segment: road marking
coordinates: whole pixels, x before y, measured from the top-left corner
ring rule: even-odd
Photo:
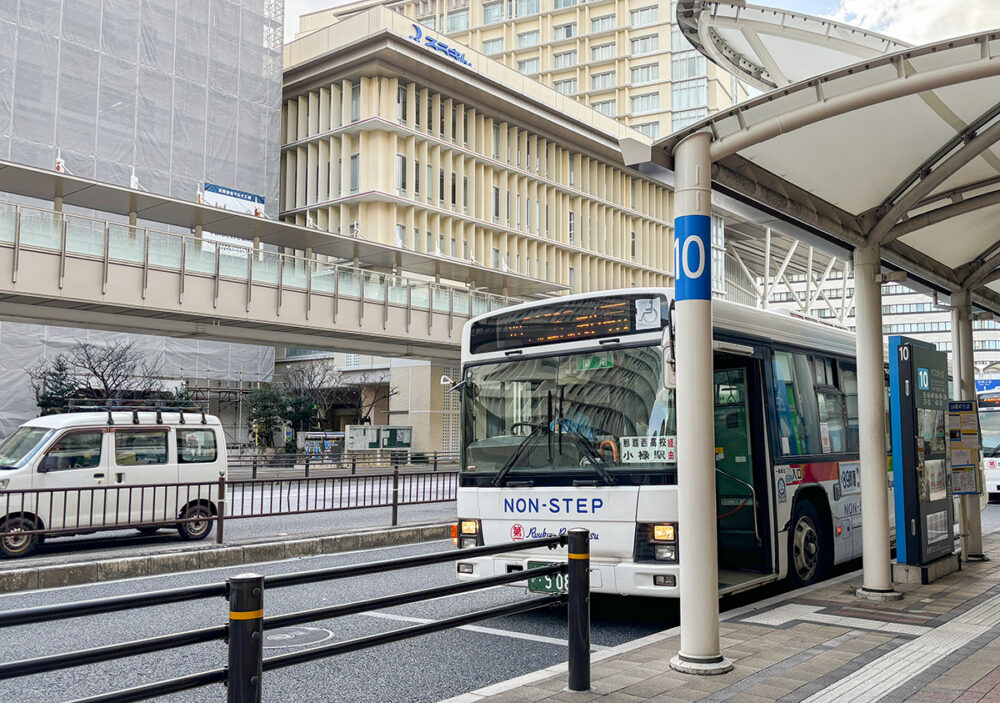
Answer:
[[[564,639],[494,628],[472,625],[466,625],[455,628],[472,632],[552,644],[563,646],[568,646],[568,642]],[[429,624],[438,620],[393,614],[377,611],[360,613],[369,617],[418,624]],[[603,651],[609,647],[591,644],[591,649],[595,651]]]
[[[873,661],[820,692],[806,699],[806,703],[832,703],[836,701],[850,700],[854,703],[874,703],[904,683],[978,637],[987,633],[1000,622],[1000,602],[995,598],[991,598],[949,621],[914,639]]]
[[[877,620],[873,619],[825,614],[818,612],[824,608],[816,605],[793,604],[782,606],[761,614],[745,618],[743,622],[776,626],[781,625],[793,620],[799,620],[841,626],[851,629],[872,630],[919,636],[927,633],[935,628],[930,627]]]

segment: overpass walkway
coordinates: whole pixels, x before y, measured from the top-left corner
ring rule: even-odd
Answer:
[[[409,277],[388,274],[321,260],[315,256],[297,256],[221,241],[216,238],[175,233],[10,203],[0,203],[0,319],[258,344],[275,344],[371,354],[450,360],[458,358],[462,324],[470,317],[519,302],[515,299]]]

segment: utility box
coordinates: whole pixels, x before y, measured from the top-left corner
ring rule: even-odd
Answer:
[[[948,564],[958,565],[954,547],[954,508],[949,462],[949,386],[947,354],[940,352],[931,344],[899,336],[890,336],[889,341],[891,417],[897,562],[893,569],[893,580],[927,582],[953,570]]]

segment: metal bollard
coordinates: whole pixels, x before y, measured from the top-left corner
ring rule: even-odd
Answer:
[[[581,528],[573,528],[568,531],[568,592],[567,613],[568,635],[568,691],[586,691],[590,689],[590,600],[589,577],[589,531]]]
[[[399,472],[398,465],[394,465],[393,470],[392,506],[392,526],[397,526],[398,522],[398,503],[399,481]]]
[[[256,479],[258,472],[258,459],[257,455],[254,455],[252,461],[252,479]]]
[[[262,699],[263,599],[264,579],[262,575],[249,573],[232,577],[228,581],[229,616],[227,686],[227,703],[260,703]]]
[[[433,471],[437,472],[438,468],[438,452],[434,450],[433,459]]]
[[[226,499],[225,474],[224,470],[219,472],[217,499],[217,515],[216,538],[217,544],[223,544],[224,534],[224,526]]]
[[[351,473],[353,476],[356,472],[356,462],[357,460],[355,455],[351,455]]]
[[[305,478],[309,478],[310,472],[310,457],[307,453],[304,460],[305,474]]]

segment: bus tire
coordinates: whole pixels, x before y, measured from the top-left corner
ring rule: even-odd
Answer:
[[[25,557],[33,553],[41,542],[39,535],[21,535],[13,534],[0,538],[0,553],[9,558]],[[34,520],[25,516],[12,516],[0,523],[0,533],[24,531],[32,531],[38,529]]]
[[[811,585],[828,577],[832,566],[832,544],[819,512],[811,500],[803,499],[796,502],[790,525],[788,539],[788,578],[797,586]]]
[[[190,522],[182,522],[177,525],[178,533],[182,539],[190,541],[202,540],[210,534],[213,522],[213,516],[211,510],[204,504],[193,504],[184,508],[180,515],[180,519],[196,519]]]

